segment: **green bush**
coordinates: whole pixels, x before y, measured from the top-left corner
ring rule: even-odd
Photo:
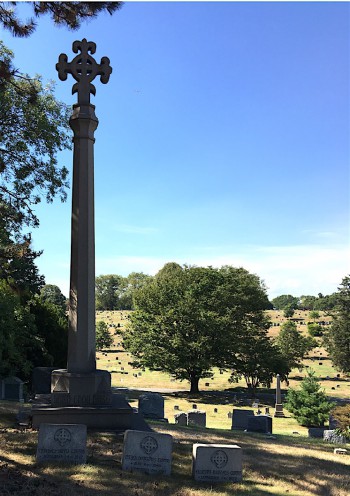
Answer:
[[[329,414],[334,405],[334,403],[329,402],[325,393],[321,388],[315,376],[313,371],[307,371],[307,376],[302,380],[300,390],[290,389],[287,394],[287,400],[285,404],[287,409],[295,418],[300,425],[307,427],[322,427],[325,421],[329,419]]]
[[[307,325],[308,332],[310,336],[315,337],[321,337],[323,334],[323,330],[321,325],[314,323],[309,322]]]

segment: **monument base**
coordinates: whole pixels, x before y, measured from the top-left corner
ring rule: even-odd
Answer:
[[[84,424],[89,429],[118,431],[122,432],[128,429],[133,429],[147,431],[151,431],[151,429],[140,414],[136,413],[126,400],[124,396],[120,394],[113,394],[110,406],[70,406],[56,407],[51,404],[32,405],[32,428],[39,428],[41,423],[60,424]]]
[[[285,416],[283,410],[283,405],[281,404],[275,404],[275,410],[274,417],[285,418]]]

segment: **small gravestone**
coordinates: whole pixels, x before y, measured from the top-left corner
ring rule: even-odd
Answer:
[[[248,417],[247,427],[247,431],[250,432],[271,433],[272,433],[272,417],[267,415],[259,415],[255,416],[252,416]]]
[[[187,425],[190,426],[195,426],[206,427],[206,412],[198,410],[192,410],[187,413]]]
[[[230,419],[232,419],[233,413],[232,412],[228,412],[227,417]]]
[[[138,406],[139,411],[145,418],[160,419],[164,419],[164,399],[161,394],[155,393],[145,393],[139,397],[139,401]]]
[[[183,412],[181,412],[179,413],[174,415],[175,424],[176,424],[180,426],[187,426],[187,414]]]
[[[265,414],[268,415],[270,413],[269,408],[270,407],[265,407]]]
[[[333,430],[337,428],[338,426],[338,424],[335,418],[331,415],[329,417],[329,430]]]
[[[78,424],[49,424],[41,423],[39,429],[38,444],[36,456],[36,461],[39,463],[52,462],[59,463],[82,464],[86,463],[86,449],[87,429],[86,425]]]
[[[192,408],[195,410],[196,408],[197,410],[197,404],[193,404]]]
[[[205,383],[205,386],[208,387],[210,386],[210,383]]]
[[[174,405],[174,410],[179,410],[179,405]]]
[[[12,401],[24,402],[23,393],[23,386],[24,382],[19,378],[14,376],[9,377],[4,379],[0,382],[1,386],[1,399]]]
[[[231,429],[234,430],[243,430],[247,429],[248,423],[248,419],[250,416],[254,416],[254,412],[253,410],[243,409],[234,409],[232,413],[232,422]]]
[[[347,453],[347,449],[339,448],[335,448],[334,450],[334,454],[346,455]]]
[[[214,413],[218,413],[218,409],[216,408],[214,408]]]
[[[256,401],[255,400],[252,404],[252,408],[258,408],[259,407],[259,403]]]
[[[196,481],[200,481],[212,483],[219,482],[240,482],[242,479],[242,449],[236,445],[210,444],[193,444],[192,469],[192,473],[193,477]]]
[[[146,433],[143,431],[127,430],[124,435],[124,439],[122,465],[122,469],[131,472],[136,471],[148,474],[159,474],[170,475],[171,471],[172,451],[172,436],[167,434],[151,433]]]
[[[346,444],[347,441],[344,435],[338,434],[336,430],[325,430],[323,433],[323,437],[324,441],[330,442],[334,444]]]

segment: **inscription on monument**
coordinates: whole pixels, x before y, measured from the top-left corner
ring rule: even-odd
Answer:
[[[194,479],[198,481],[217,482],[238,482],[242,480],[242,451],[240,447],[236,445],[204,444],[193,444],[193,460],[192,471]]]
[[[48,424],[42,423],[40,426],[36,459],[38,463],[53,462],[57,463],[62,462],[74,464],[82,464],[86,463],[86,443],[87,429],[85,425],[71,424],[62,425],[54,424]]]

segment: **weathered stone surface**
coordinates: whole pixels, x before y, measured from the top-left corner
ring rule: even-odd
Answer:
[[[172,453],[172,436],[166,434],[152,433],[146,433],[142,431],[131,430],[127,430],[124,435],[124,440],[122,464],[122,469],[128,471],[137,471],[149,474],[161,474],[170,475],[171,471]]]
[[[346,440],[345,436],[342,435],[337,433],[336,430],[324,430],[323,434],[323,438],[325,441],[330,442],[336,444],[346,444],[347,441]]]
[[[198,410],[192,410],[187,413],[187,425],[190,426],[195,426],[206,427],[206,412]]]
[[[160,419],[164,419],[164,399],[161,394],[157,393],[145,393],[139,397],[139,404],[138,402],[139,413],[143,415],[145,418]]]
[[[254,416],[254,411],[249,409],[234,409],[232,413],[232,422],[231,429],[234,430],[243,430],[247,429],[248,423],[248,418],[252,416]]]
[[[198,444],[193,444],[192,471],[193,478],[198,481],[203,481],[212,483],[219,482],[238,482],[242,480],[242,449],[236,445],[210,444]]]
[[[271,433],[272,433],[272,417],[267,415],[256,415],[258,416],[254,416],[248,417],[247,430],[250,432]]]
[[[323,438],[323,434],[326,429],[325,427],[312,427],[308,428],[308,436],[314,438]]]
[[[187,426],[187,415],[185,412],[181,412],[179,413],[174,415],[175,423],[176,424],[182,426]]]
[[[87,430],[86,425],[76,424],[49,424],[41,423],[39,431],[36,459],[38,463],[43,463],[52,462],[59,463],[82,464],[86,463],[86,446]]]
[[[17,377],[11,376],[0,381],[0,398],[6,400],[24,402],[23,393],[23,381]]]

